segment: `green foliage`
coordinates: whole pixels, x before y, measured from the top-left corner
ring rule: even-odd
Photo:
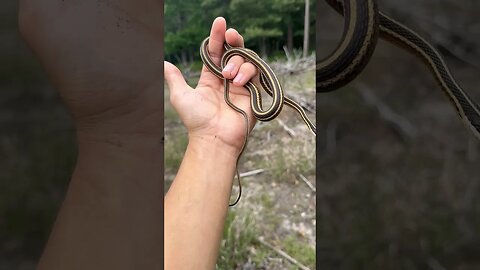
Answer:
[[[279,13],[272,9],[272,4],[276,1],[272,0],[261,1],[253,0],[232,0],[230,7],[234,16],[232,16],[232,23],[236,24],[238,29],[244,36],[246,41],[259,39],[260,38],[278,37],[282,35],[281,25],[280,23],[282,19]]]
[[[310,174],[314,173],[315,164],[315,152],[308,148],[308,144],[300,141],[291,140],[287,143],[294,146],[290,148],[279,148],[275,149],[275,158],[271,161],[260,161],[261,166],[266,169],[271,176],[278,181],[290,181],[297,178],[299,174]]]
[[[188,139],[185,131],[174,136],[169,136],[165,138],[165,144],[164,149],[165,153],[166,153],[164,157],[165,169],[173,172],[178,170],[188,143]]]
[[[250,215],[242,214],[244,215],[239,215],[234,211],[229,211],[226,220],[224,228],[223,237],[220,248],[220,254],[217,263],[217,269],[237,269],[237,267],[242,265],[248,261],[249,253],[249,247],[254,245],[256,233],[253,221]]]
[[[245,33],[243,35],[245,39],[246,40],[266,38],[274,37],[278,37],[282,35],[282,33],[279,29],[275,28],[272,29],[262,28],[256,26],[252,26],[245,29]]]
[[[191,62],[198,58],[198,47],[202,40],[208,36],[211,24],[215,17],[222,16],[226,18],[228,26],[237,29],[244,37],[247,47],[256,50],[260,49],[264,55],[284,50],[282,48],[290,40],[296,48],[302,48],[303,44],[304,12],[305,0],[267,0],[263,1],[253,0],[187,0],[183,1],[165,0],[165,55],[167,60],[174,62]],[[313,20],[315,16],[311,15],[310,20],[311,31],[310,35],[314,35],[314,24]],[[313,7],[315,1],[310,1]],[[288,29],[293,30],[290,34]]]
[[[316,256],[314,247],[313,247],[302,241],[297,237],[289,236],[283,241],[283,245],[286,253],[293,257],[301,263],[308,267],[313,268],[315,267]]]
[[[204,35],[208,34],[208,25],[197,23],[205,20],[202,10],[198,6],[198,4],[193,1],[166,1],[165,6],[165,54],[168,55],[187,50],[197,45]]]

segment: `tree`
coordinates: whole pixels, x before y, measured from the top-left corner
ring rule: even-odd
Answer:
[[[199,44],[208,35],[210,25],[215,17],[222,16],[226,18],[229,26],[235,28],[244,36],[247,47],[259,51],[260,55],[264,57],[274,51],[280,50],[285,44],[291,52],[295,46],[300,47],[304,26],[304,0],[199,0],[185,0],[179,1],[165,0],[165,58],[171,61],[186,64],[194,59],[197,54]]]
[[[305,16],[304,23],[304,34],[303,53],[303,57],[306,57],[308,52],[309,38],[309,28],[310,24],[309,13],[309,9],[310,5],[309,0],[305,0],[305,13],[304,18]]]

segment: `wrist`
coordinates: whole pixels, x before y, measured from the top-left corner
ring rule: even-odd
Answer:
[[[133,155],[140,156],[148,156],[152,155],[156,156],[160,156],[161,152],[163,149],[163,135],[158,134],[132,133],[104,132],[96,132],[79,130],[77,133],[77,140],[80,154],[85,151],[103,152],[102,153],[114,151],[120,151],[127,152]]]
[[[161,180],[163,176],[162,144],[160,139],[133,137],[121,135],[101,135],[83,134],[79,133],[77,137],[78,145],[78,156],[70,187],[76,190],[83,190],[90,194],[88,198],[96,204],[107,205],[111,211],[116,213],[120,210],[115,202],[127,202],[132,205],[138,204],[145,209],[154,209],[152,202],[160,202],[163,194],[163,185]]]
[[[195,152],[199,155],[206,158],[213,159],[220,159],[226,162],[236,162],[241,152],[239,148],[226,143],[216,136],[214,135],[195,135],[189,134],[189,138],[188,149]]]
[[[163,237],[162,220],[163,176],[161,150],[161,143],[154,143],[155,139],[141,140],[137,138],[77,132],[78,152],[79,152],[74,172],[63,204],[38,269],[52,269],[48,265],[57,265],[59,269],[69,269],[75,266],[71,262],[86,262],[97,265],[102,269],[118,269],[125,265],[133,267],[140,260],[145,265],[158,265],[154,255],[161,251],[161,245]],[[124,258],[123,265],[117,265],[118,258],[124,254],[132,255]]]
[[[94,184],[88,186],[98,189],[99,192],[114,195],[108,190],[134,190],[130,187],[138,182],[131,179],[141,179],[142,186],[148,190],[150,186],[157,186],[162,178],[163,170],[162,154],[163,146],[161,138],[156,138],[137,135],[133,135],[127,136],[123,134],[97,134],[77,132],[78,152],[78,156],[73,181],[79,181]]]
[[[88,138],[93,138],[98,141],[98,139],[105,141],[126,140],[132,142],[137,140],[140,141],[147,139],[148,141],[155,140],[163,137],[163,108],[157,104],[163,104],[163,99],[159,94],[158,89],[162,89],[157,81],[143,88],[135,89],[126,86],[118,89],[132,93],[140,92],[138,95],[131,97],[125,94],[120,98],[110,97],[120,100],[105,102],[88,102],[93,104],[88,108],[82,103],[82,107],[77,108],[76,104],[67,104],[70,108],[78,135]],[[105,109],[106,105],[110,105]]]

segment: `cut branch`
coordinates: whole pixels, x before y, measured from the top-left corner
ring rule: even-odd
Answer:
[[[240,177],[243,178],[259,174],[263,173],[266,170],[264,169],[259,169],[255,170],[243,173],[240,174]]]
[[[295,131],[287,126],[283,121],[278,118],[276,118],[276,119],[279,124],[291,137],[295,137],[296,135]]]
[[[314,187],[313,185],[306,177],[301,174],[299,174],[299,176],[307,185],[313,192],[317,192],[316,191],[315,185]]]
[[[257,241],[276,252],[278,254],[286,259],[291,263],[295,265],[299,268],[303,270],[310,270],[310,269],[299,262],[285,252],[277,248],[263,240],[259,238],[257,238]]]
[[[377,98],[373,92],[369,90],[366,86],[358,84],[358,88],[361,95],[367,104],[369,106],[375,109],[383,120],[388,123],[394,128],[396,132],[404,138],[413,139],[416,135],[416,130],[413,126],[407,119],[400,115],[396,113],[389,107],[378,98]]]

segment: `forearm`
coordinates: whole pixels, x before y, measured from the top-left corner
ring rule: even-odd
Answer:
[[[218,256],[218,251],[228,206],[236,162],[236,153],[214,138],[190,138],[188,147],[180,168],[165,198],[165,269],[213,269]]]
[[[79,154],[77,164],[66,197],[43,255],[37,269],[160,269],[163,230],[161,217],[162,213],[162,185],[161,148],[160,139],[151,138],[146,140],[114,138],[106,140],[91,138],[79,138]]]

